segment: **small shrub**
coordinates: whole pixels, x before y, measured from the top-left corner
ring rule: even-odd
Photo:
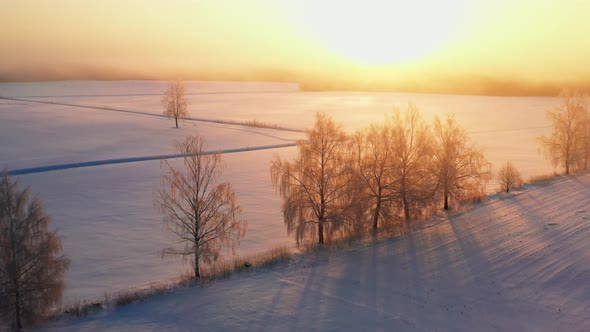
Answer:
[[[487,197],[486,191],[482,190],[478,190],[467,193],[462,201],[463,203],[474,204],[483,202]]]
[[[558,174],[554,173],[547,173],[545,174],[535,175],[528,178],[529,179],[525,182],[528,183],[539,183],[541,184],[546,183],[558,176]]]
[[[228,260],[221,259],[205,267],[203,273],[203,279],[208,281],[227,278],[236,272],[247,270],[258,267],[267,267],[289,260],[292,254],[290,247],[283,246],[281,247],[275,247],[265,252],[243,257],[238,257]]]
[[[106,308],[123,306],[134,303],[139,302],[151,297],[167,293],[178,287],[189,287],[197,284],[202,284],[206,282],[230,277],[233,273],[258,267],[268,267],[291,259],[292,252],[289,247],[283,247],[275,247],[266,252],[244,257],[237,257],[230,260],[225,260],[221,259],[211,264],[204,266],[201,280],[195,281],[194,274],[187,272],[177,278],[167,282],[159,282],[151,283],[143,287],[133,288],[121,291],[111,294],[105,294],[104,299],[100,300],[86,301],[79,301],[60,308],[54,311],[50,318],[55,319],[62,315],[69,315],[77,317],[87,316],[98,312]]]
[[[507,193],[512,189],[520,187],[523,185],[523,180],[521,175],[519,171],[513,166],[511,162],[507,162],[499,171],[497,177],[498,177],[498,181],[500,185],[500,190]]]
[[[76,317],[83,317],[101,310],[105,307],[102,301],[82,301],[80,300],[60,309],[56,310],[56,314],[53,316],[57,316],[61,314],[67,314]]]
[[[248,120],[243,123],[243,124],[247,126],[260,128],[275,129],[286,129],[278,124],[274,124],[269,122],[260,121],[256,119],[252,119],[254,120]]]

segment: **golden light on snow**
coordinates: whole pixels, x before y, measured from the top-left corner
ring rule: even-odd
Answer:
[[[299,3],[299,14],[305,27],[318,42],[328,48],[360,63],[369,64],[387,64],[408,62],[428,54],[448,41],[459,28],[459,18],[463,9],[463,0],[438,1],[422,0],[352,0],[348,1],[330,0],[320,1],[304,0]]]

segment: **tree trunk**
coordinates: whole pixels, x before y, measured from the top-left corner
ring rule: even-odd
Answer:
[[[176,128],[180,127],[178,125],[178,116],[175,116],[175,120]]]
[[[378,228],[378,224],[381,207],[381,196],[377,197],[377,202],[374,215],[373,222],[373,231],[376,232]]]
[[[195,279],[199,279],[200,278],[199,263],[199,258],[198,241],[196,234],[194,237],[194,262],[194,275]],[[194,232],[197,233],[197,232],[198,231]]]
[[[402,191],[402,200],[404,211],[404,215],[406,223],[409,224],[410,218],[410,212],[409,205],[405,188],[405,186],[403,186]]]
[[[200,278],[199,263],[199,258],[197,253],[195,251],[194,264],[194,275],[195,279],[199,279]]]
[[[405,202],[404,205],[405,226],[406,230],[409,230],[410,224],[410,213],[409,208],[407,204],[407,202]]]
[[[22,331],[23,327],[22,320],[22,315],[21,310],[20,299],[17,281],[15,279],[15,318],[16,330],[18,331]]]
[[[324,234],[323,219],[319,219],[318,222],[318,230],[319,240],[319,244],[322,245],[324,244]]]
[[[448,198],[448,194],[446,191],[444,194],[444,210],[448,210],[449,209]]]

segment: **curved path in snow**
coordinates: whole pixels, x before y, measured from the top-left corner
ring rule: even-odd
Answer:
[[[160,155],[144,156],[124,158],[98,160],[72,163],[68,163],[27,168],[8,170],[7,174],[12,176],[63,170],[77,168],[116,164],[129,163],[145,161],[168,159],[177,158],[187,156],[186,154],[168,154],[164,155]],[[217,153],[224,154],[273,149],[292,147],[296,146],[296,143],[285,143],[283,144],[279,144],[230,149],[226,149],[214,151],[209,151],[205,152],[205,155],[209,155]]]

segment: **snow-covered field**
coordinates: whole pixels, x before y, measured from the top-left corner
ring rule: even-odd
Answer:
[[[163,155],[173,153],[172,142],[196,132],[205,137],[213,150],[248,148],[254,150],[224,155],[227,166],[224,177],[234,185],[250,227],[237,253],[246,255],[281,244],[292,245],[294,240],[287,237],[280,210],[280,199],[272,189],[268,169],[273,152],[285,157],[295,156],[296,150],[292,148],[255,151],[256,147],[288,143],[303,137],[301,133],[186,120],[181,129],[174,129],[172,121],[160,117],[161,107],[159,101],[166,86],[166,82],[115,82],[69,81],[38,83],[0,83],[0,96],[21,98],[29,101],[0,100],[0,167],[11,170],[59,164],[121,158]],[[173,240],[163,229],[161,219],[152,206],[152,191],[158,185],[161,172],[158,161],[141,162],[64,170],[19,176],[20,181],[42,196],[55,225],[63,236],[64,252],[73,260],[66,277],[65,302],[101,296],[105,293],[177,276],[182,265],[176,260],[161,260],[157,252]],[[191,117],[218,120],[241,121],[256,120],[298,129],[312,126],[314,113],[320,111],[331,114],[350,131],[363,127],[374,121],[381,121],[394,106],[405,107],[408,101],[414,101],[427,119],[450,112],[470,131],[473,139],[485,149],[486,156],[497,165],[510,160],[527,176],[553,171],[538,153],[535,138],[550,131],[544,112],[559,102],[554,98],[521,98],[458,96],[387,93],[334,92],[316,93],[299,92],[295,84],[268,83],[188,82]],[[94,108],[59,105],[69,104]]]
[[[497,194],[468,212],[439,216],[435,225],[402,238],[355,245],[350,249],[303,254],[295,257],[290,263],[237,276],[202,287],[178,289],[169,294],[81,319],[64,319],[49,324],[48,331],[193,331],[197,330],[216,331],[590,331],[590,321],[590,181],[589,174],[578,178],[559,178],[548,184],[530,185],[512,194]]]

